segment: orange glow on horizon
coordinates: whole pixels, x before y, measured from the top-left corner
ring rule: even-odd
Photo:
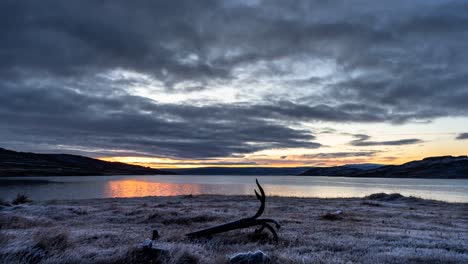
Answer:
[[[289,160],[261,159],[257,160],[255,164],[247,164],[243,163],[237,164],[208,164],[195,160],[188,161],[164,158],[165,159],[148,157],[124,157],[117,156],[113,157],[101,157],[98,159],[111,162],[119,162],[153,168],[158,169],[198,168],[205,167],[229,167],[233,168],[252,167],[302,167],[315,166],[319,167],[338,166],[348,164],[355,164],[370,163],[390,165],[396,165],[405,163],[411,161],[425,158],[427,156],[416,156],[400,157],[393,159],[387,159],[384,157],[356,158],[331,159],[313,160],[287,159]]]
[[[368,163],[391,165],[398,165],[408,162],[436,156],[462,156],[468,154],[468,140],[454,140],[457,133],[449,132],[461,124],[468,124],[463,118],[464,123],[459,120],[441,120],[426,124],[408,124],[406,128],[412,133],[408,134],[401,134],[404,127],[400,126],[376,125],[360,125],[360,130],[356,130],[352,124],[342,125],[341,130],[351,132],[343,133],[318,134],[316,141],[324,144],[318,149],[298,148],[283,148],[267,149],[235,156],[204,159],[184,159],[163,157],[145,156],[112,156],[100,157],[101,160],[126,163],[160,169],[192,168],[207,167],[306,167],[322,167]],[[375,131],[370,137],[378,144],[365,146],[356,146],[350,143],[356,138],[352,136],[361,133],[370,134],[365,131]],[[404,138],[412,138],[417,137],[421,141],[415,144],[386,144],[379,144],[380,143],[390,142]],[[435,133],[425,133],[434,129]]]

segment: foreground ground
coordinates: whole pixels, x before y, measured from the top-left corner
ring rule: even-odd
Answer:
[[[229,256],[235,253],[261,250],[271,257],[273,263],[468,263],[468,204],[454,204],[395,196],[378,195],[370,198],[326,199],[268,197],[266,210],[263,217],[274,218],[282,224],[279,234],[280,240],[278,244],[270,242],[270,235],[265,232],[258,235],[253,234],[253,230],[234,231],[216,236],[210,239],[190,240],[183,235],[187,232],[253,215],[260,204],[253,196],[202,196],[154,197],[123,199],[106,199],[40,202],[18,205],[0,206],[0,263],[138,263],[143,261],[137,248],[145,238],[150,238],[153,229],[157,229],[161,236],[157,246],[168,250],[169,254],[165,258],[152,263],[227,263]],[[328,221],[323,215],[337,210],[343,210],[342,218]]]

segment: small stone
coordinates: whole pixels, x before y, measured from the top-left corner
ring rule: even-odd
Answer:
[[[258,250],[254,252],[242,253],[238,253],[234,255],[229,258],[229,263],[234,264],[266,264],[270,263],[270,259],[266,254],[259,250]]]
[[[146,239],[142,244],[142,248],[145,249],[151,249],[152,247],[152,245],[153,241],[149,239]]]

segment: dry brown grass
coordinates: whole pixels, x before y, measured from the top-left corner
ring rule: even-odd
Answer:
[[[267,207],[264,217],[276,218],[282,225],[279,244],[271,243],[269,233],[254,234],[253,230],[239,230],[215,236],[209,239],[188,240],[184,235],[188,232],[248,216],[256,211],[259,202],[253,197],[243,196],[203,196],[153,197],[126,199],[108,199],[36,202],[14,206],[0,207],[0,263],[180,263],[227,263],[227,257],[235,253],[261,250],[268,254],[275,263],[468,263],[468,204],[453,204],[392,195],[379,194],[365,198],[337,199],[289,198],[267,197]],[[137,246],[146,238],[150,238],[153,229],[157,229],[161,236],[157,243],[158,247],[166,249],[169,253],[161,257],[148,259]],[[343,210],[339,220],[332,221],[321,219],[325,214]]]

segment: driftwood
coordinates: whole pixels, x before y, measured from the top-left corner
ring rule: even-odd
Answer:
[[[262,232],[265,228],[269,230],[272,234],[275,241],[278,242],[278,236],[275,230],[271,224],[274,224],[277,229],[281,228],[280,227],[279,223],[272,219],[261,219],[257,218],[263,214],[265,207],[265,194],[263,189],[256,178],[256,183],[259,189],[260,194],[255,190],[256,197],[261,203],[260,207],[255,215],[251,217],[245,218],[239,220],[224,224],[205,229],[190,233],[185,235],[191,238],[205,237],[220,233],[231,231],[233,230],[258,226],[258,227],[254,232],[258,233]]]

